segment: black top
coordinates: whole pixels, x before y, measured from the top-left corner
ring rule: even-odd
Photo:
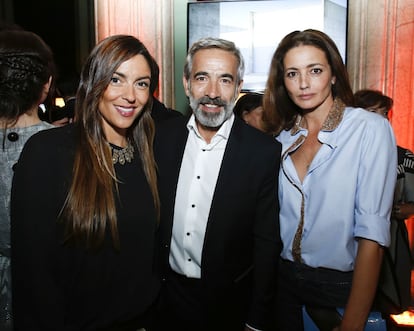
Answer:
[[[63,244],[63,225],[57,222],[57,216],[64,202],[71,178],[75,142],[73,125],[68,125],[63,127],[46,131],[31,138],[23,150],[15,174],[12,191],[11,212],[13,299],[14,319],[16,330],[98,330],[116,325],[137,318],[153,303],[158,292],[159,284],[154,266],[153,247],[156,228],[156,219],[151,193],[142,169],[138,152],[135,152],[133,161],[124,165],[116,164],[115,169],[120,180],[119,187],[120,199],[116,199],[117,203],[120,252],[114,249],[109,234],[102,248],[95,252],[88,252],[83,248],[68,244]],[[144,326],[136,324],[133,329]]]

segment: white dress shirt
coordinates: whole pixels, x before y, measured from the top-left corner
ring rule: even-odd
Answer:
[[[204,140],[197,129],[194,115],[192,115],[187,125],[189,133],[183,157],[177,186],[169,262],[171,267],[175,272],[193,278],[201,278],[201,261],[205,232],[215,188],[225,149],[234,120],[234,115],[225,121],[209,143]]]

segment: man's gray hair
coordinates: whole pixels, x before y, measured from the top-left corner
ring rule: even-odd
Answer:
[[[218,49],[229,52],[235,55],[238,61],[237,83],[241,82],[243,80],[244,72],[244,60],[239,48],[236,47],[234,43],[228,40],[217,38],[209,37],[205,37],[207,38],[202,38],[197,41],[193,43],[189,50],[186,58],[186,62],[184,66],[184,76],[186,80],[189,80],[191,75],[193,60],[195,53],[201,50],[206,49]]]

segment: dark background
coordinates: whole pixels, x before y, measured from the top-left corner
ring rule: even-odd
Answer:
[[[16,24],[27,30],[37,33],[51,48],[53,52],[58,71],[57,82],[66,81],[78,76],[83,62],[95,43],[94,16],[93,0],[41,0],[37,1],[29,0],[0,0],[0,20],[7,23]]]

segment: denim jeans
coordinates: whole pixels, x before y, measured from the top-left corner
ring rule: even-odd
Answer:
[[[334,312],[336,307],[345,307],[351,289],[353,272],[345,272],[324,268],[312,268],[300,263],[283,260],[279,264],[279,278],[276,305],[278,330],[283,331],[303,331],[302,306],[318,308],[325,308],[330,309]]]

